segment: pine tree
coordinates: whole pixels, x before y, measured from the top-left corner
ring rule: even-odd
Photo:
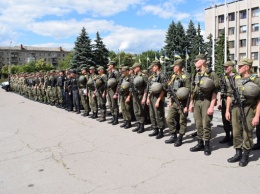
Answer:
[[[93,45],[93,49],[94,61],[96,65],[98,65],[105,66],[108,62],[109,52],[102,40],[102,39],[99,34],[99,32],[97,32],[96,35],[96,39],[94,40],[95,44]]]
[[[205,43],[206,49],[207,47],[208,57],[208,67],[210,67],[211,69],[213,62],[212,55],[213,41],[213,35],[210,33],[208,37],[207,36],[208,42]]]
[[[175,52],[180,55],[182,59],[185,59],[186,52],[185,49],[188,44],[187,43],[186,37],[185,35],[185,31],[183,26],[180,21],[177,23],[176,30],[176,36],[174,40],[175,40],[175,43],[176,47]]]
[[[166,45],[164,46],[165,54],[171,59],[175,58],[174,57],[174,52],[176,49],[176,44],[175,40],[176,34],[176,26],[173,20],[171,24],[170,24],[168,29],[166,33],[166,37],[165,41]]]
[[[197,35],[197,31],[194,24],[192,20],[190,20],[188,27],[188,29],[186,31],[187,48],[187,51],[189,58],[187,62],[187,71],[189,72],[193,72],[193,62],[197,54],[197,52],[195,48],[194,49],[194,45],[195,39]]]
[[[215,72],[220,76],[223,72],[224,56],[225,48],[224,50],[225,46],[225,36],[223,32],[218,38],[216,42],[216,46],[215,59]],[[230,54],[228,47],[228,43],[227,46],[227,57],[228,55],[227,59],[229,60],[229,52]]]
[[[80,69],[81,67],[86,65],[91,66],[95,65],[94,63],[92,49],[91,41],[87,33],[85,28],[83,26],[81,33],[77,38],[76,43],[75,41],[74,53],[72,61],[72,68],[75,68]]]

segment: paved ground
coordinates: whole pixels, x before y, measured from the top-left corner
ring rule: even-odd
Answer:
[[[168,136],[160,140],[148,137],[149,131],[142,134],[136,134],[127,129],[122,129],[118,126],[114,126],[98,122],[88,118],[84,118],[74,113],[70,113],[60,109],[28,100],[21,96],[0,89],[0,189],[0,194],[52,194],[115,193],[183,193],[187,194],[198,193],[241,193],[260,194],[260,181],[260,151],[251,153],[249,165],[244,168],[238,167],[238,163],[230,164],[225,160],[234,154],[234,149],[225,145],[221,145],[217,143],[224,135],[223,130],[217,126],[221,124],[219,119],[220,115],[217,111],[213,124],[213,137],[212,141],[213,151],[211,157],[204,156],[203,152],[191,153],[188,149],[196,144],[196,139],[190,136],[194,129],[193,119],[190,117],[189,131],[184,139],[184,145],[177,149],[172,145],[167,145],[163,142]]]

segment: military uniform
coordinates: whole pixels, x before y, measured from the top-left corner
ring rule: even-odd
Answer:
[[[83,107],[84,111],[83,109],[82,116],[88,116],[91,109],[90,110],[89,102],[87,85],[86,86],[87,82],[88,78],[89,80],[89,76],[86,74],[82,74],[79,78],[79,92],[81,103]],[[83,68],[80,70],[86,70],[87,72],[87,68]]]
[[[65,97],[64,84],[66,77],[63,75],[59,75],[57,78],[56,91],[57,89],[57,105],[59,108],[63,108],[64,107]],[[64,71],[59,71],[62,72]]]
[[[93,71],[93,73],[89,75],[89,78],[87,83],[88,89],[89,104],[91,109],[93,112],[93,114],[89,117],[95,119],[96,119],[98,114],[98,107],[96,93],[95,91],[96,89],[94,85],[94,80],[95,80],[97,76],[94,71],[95,71],[95,67],[93,66],[88,69]]]
[[[75,112],[78,114],[80,114],[80,105],[79,94],[78,83],[78,79],[76,75],[76,70],[72,70],[71,73],[73,73],[73,77],[72,75],[70,82],[71,86],[71,93],[69,94],[72,94],[73,103],[74,109],[75,107]]]
[[[156,108],[155,105],[161,94],[161,92],[165,93],[164,95],[165,95],[167,85],[165,75],[161,72],[159,73],[155,73],[153,74],[149,83],[150,84],[149,97],[150,105],[149,110],[151,123],[152,125],[153,133],[148,135],[151,136],[156,136],[156,139],[159,139],[163,137],[163,131],[165,127],[165,111],[164,106],[165,96],[162,97],[160,101],[159,102],[159,107]],[[155,60],[154,62],[153,60],[153,66],[155,65],[159,67],[160,68],[161,66],[159,61]]]
[[[217,94],[219,86],[219,79],[216,73],[214,72],[210,69],[206,69],[205,73],[199,71],[195,73],[195,77],[193,86],[194,86],[193,92],[194,108],[194,117],[197,130],[197,132],[198,144],[194,147],[190,148],[190,151],[194,152],[203,150],[205,155],[210,155],[211,153],[209,142],[211,138],[211,123],[213,116],[214,115],[208,115],[208,113],[207,112],[211,104],[213,94]],[[201,54],[196,57],[195,61],[204,60],[206,61],[207,55]],[[204,141],[206,146],[205,151],[204,148]],[[206,77],[207,78],[209,79],[207,79],[201,80]]]
[[[236,154],[232,157],[227,160],[231,163],[239,161],[239,165],[242,167],[247,165],[248,163],[250,150],[252,149],[253,141],[252,136],[252,132],[254,128],[252,124],[253,119],[255,116],[257,109],[256,109],[259,104],[260,100],[260,78],[252,75],[247,76],[249,77],[235,78],[234,81],[235,87],[237,88],[240,96],[240,100],[242,101],[242,108],[244,112],[247,126],[247,131],[243,126],[241,113],[239,108],[239,104],[234,98],[233,91],[231,87],[229,87],[229,93],[232,100],[232,112],[231,117],[233,129],[233,145],[236,150]],[[238,62],[238,66],[243,66],[247,65],[251,68],[253,61],[249,59],[243,59]],[[250,89],[250,83],[254,83]],[[243,148],[243,154],[241,153]]]
[[[169,129],[172,135],[170,139],[165,141],[165,143],[174,143],[177,139],[177,130],[176,132],[177,121],[180,125],[180,127],[178,140],[174,145],[177,147],[181,145],[182,143],[182,138],[185,134],[187,129],[187,115],[183,111],[184,108],[187,107],[188,95],[185,96],[187,97],[180,98],[180,97],[176,95],[175,99],[170,92],[169,96],[171,97],[170,99],[171,103],[166,119]],[[185,94],[189,94],[190,88],[190,75],[183,72],[179,75],[177,74],[173,74],[169,83],[168,84],[168,89],[170,86],[175,94],[178,90],[182,88],[187,93]],[[177,59],[174,63],[172,67],[176,65],[177,65],[181,68],[183,68],[185,62],[181,59]]]

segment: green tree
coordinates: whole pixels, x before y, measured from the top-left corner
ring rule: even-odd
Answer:
[[[57,69],[62,70],[60,69],[64,70],[70,68],[72,57],[73,59],[74,52],[72,51],[67,55],[66,56],[64,59],[65,60],[59,60],[58,63]]]
[[[216,42],[215,60],[215,72],[220,76],[222,73],[223,75],[223,67],[225,56],[224,57],[225,47],[225,36],[223,32],[218,38]],[[228,55],[227,59],[230,60],[229,54],[230,54],[228,47],[228,43],[227,46],[227,57]]]
[[[93,52],[95,64],[98,65],[105,66],[108,62],[109,52],[102,40],[99,34],[99,32],[97,32],[96,35],[96,39],[94,40],[95,44],[93,46]]]
[[[166,33],[165,45],[164,47],[165,53],[169,58],[173,59],[174,57],[174,52],[177,48],[176,41],[175,42],[176,36],[176,25],[174,21],[172,21]]]
[[[211,32],[207,38],[209,40],[205,43],[206,49],[207,47],[208,57],[208,67],[212,67],[213,62],[212,55],[213,41],[213,34],[212,36]]]
[[[180,21],[177,24],[176,28],[176,32],[175,43],[176,47],[175,52],[181,56],[181,58],[185,59],[185,50],[186,46],[188,46],[185,34],[185,31],[183,26]]]
[[[72,61],[72,68],[75,68],[80,69],[82,65],[84,65],[95,66],[93,58],[92,48],[91,41],[87,33],[85,28],[83,26],[81,33],[77,38],[76,43],[75,41],[74,53]]]

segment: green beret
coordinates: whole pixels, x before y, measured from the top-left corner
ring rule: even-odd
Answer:
[[[102,66],[100,66],[96,69],[99,70],[104,70],[104,67]]]
[[[87,72],[87,67],[83,67],[82,69],[81,67],[81,71],[86,70]]]
[[[194,61],[195,62],[199,61],[200,60],[207,60],[207,54],[201,54],[197,55]]]
[[[141,64],[139,63],[133,63],[135,64],[131,67],[133,68],[137,67],[141,67]]]
[[[178,59],[174,61],[173,65],[169,66],[172,67],[173,67],[177,65],[181,68],[183,68],[185,65],[185,61],[182,59]]]
[[[115,61],[110,61],[108,64],[108,66],[111,65],[115,66],[116,65]]]
[[[95,70],[95,68],[96,67],[92,66],[88,69],[91,70]]]
[[[234,63],[231,61],[227,61],[226,64],[225,62],[223,66],[226,67],[230,66],[234,66]]]
[[[238,66],[246,65],[251,66],[252,66],[253,62],[253,60],[246,58],[244,59],[243,59],[238,62]]]
[[[129,71],[129,67],[128,66],[124,66],[123,68],[122,66],[122,72],[127,71]]]

